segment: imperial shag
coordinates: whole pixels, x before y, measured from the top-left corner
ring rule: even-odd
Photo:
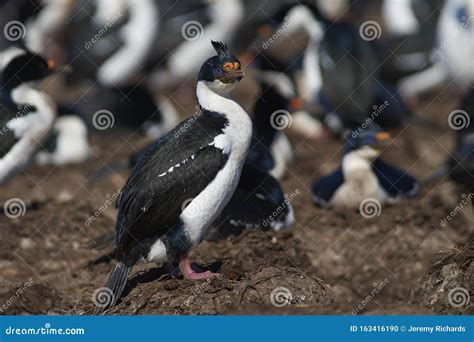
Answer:
[[[388,141],[389,135],[384,132],[365,131],[355,136],[351,134],[346,141],[346,151],[342,163],[342,167],[329,175],[322,177],[312,184],[312,197],[315,204],[323,207],[327,206],[357,208],[363,200],[369,198],[377,200],[381,204],[395,201],[402,197],[412,197],[417,194],[419,187],[418,181],[403,170],[394,167],[379,158],[380,150]]]
[[[29,162],[46,138],[54,122],[56,115],[56,107],[49,96],[33,87],[30,82],[40,80],[52,74],[54,70],[54,62],[46,60],[40,56],[29,51],[18,47],[12,47],[0,53],[0,98],[2,106],[0,106],[0,184],[10,175]]]
[[[178,261],[181,272],[185,278],[198,279],[214,276],[211,272],[196,273],[191,267],[188,257],[190,250],[201,242],[207,233],[210,226],[231,198],[237,186],[249,147],[252,133],[252,124],[248,115],[241,106],[229,98],[229,93],[244,76],[239,60],[230,52],[226,45],[219,42],[211,42],[218,54],[205,61],[199,72],[196,92],[201,114],[193,116],[185,120],[157,142],[143,155],[125,184],[118,202],[118,213],[116,231],[117,257],[118,262],[107,283],[107,287],[114,292],[113,306],[120,296],[126,283],[128,275],[133,266],[140,261],[152,262]]]

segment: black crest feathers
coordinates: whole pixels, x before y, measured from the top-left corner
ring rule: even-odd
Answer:
[[[227,60],[232,58],[232,54],[227,46],[228,45],[218,41],[211,41],[212,44],[217,53],[218,57],[222,60]]]

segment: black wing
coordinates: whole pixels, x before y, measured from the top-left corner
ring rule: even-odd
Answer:
[[[143,154],[123,188],[118,203],[119,212],[118,216],[116,237],[119,259],[136,261],[147,253],[149,246],[175,226],[186,201],[195,197],[211,182],[226,163],[228,157],[219,149],[210,145],[216,136],[221,134],[227,123],[226,119],[221,116],[210,113],[205,113],[196,117],[192,117],[184,121],[164,137],[160,139]]]

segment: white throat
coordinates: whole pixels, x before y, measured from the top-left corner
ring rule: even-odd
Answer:
[[[14,46],[7,49],[0,53],[0,72],[2,72],[9,63],[15,58],[25,54],[26,52],[23,50],[19,48]]]
[[[364,178],[373,173],[372,168],[371,162],[365,158],[359,155],[358,150],[347,153],[343,158],[342,163],[342,171],[344,175],[344,179],[349,181],[351,180]]]
[[[227,97],[229,92],[236,85],[230,84],[225,84],[218,81],[212,82],[199,81],[196,88],[197,97],[199,104],[203,109],[221,114],[228,120],[228,125],[224,130],[222,134],[214,139],[214,145],[224,151],[224,153],[231,153],[231,159],[235,159],[238,163],[243,163],[249,148],[252,132],[252,123],[248,114],[238,103]]]
[[[230,98],[230,93],[234,88],[236,84],[226,84],[219,81],[210,82],[202,81],[198,81],[196,89],[196,93],[198,102],[201,107],[207,110],[217,112],[224,115],[229,119],[239,116],[248,116],[243,108]]]

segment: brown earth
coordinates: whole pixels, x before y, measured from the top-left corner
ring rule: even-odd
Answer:
[[[445,296],[438,296],[436,306],[429,301],[437,287],[426,285],[429,270],[437,252],[444,250],[455,250],[457,244],[465,243],[473,228],[472,222],[465,213],[459,213],[443,228],[441,222],[461,200],[460,194],[466,191],[448,180],[423,187],[418,197],[382,209],[380,215],[372,219],[363,218],[358,211],[341,211],[317,208],[310,203],[309,190],[314,179],[333,170],[341,163],[340,142],[314,143],[290,133],[295,152],[295,159],[282,183],[286,193],[300,193],[292,202],[297,217],[293,230],[286,232],[249,231],[240,236],[217,242],[204,242],[191,254],[195,261],[221,273],[221,277],[196,282],[174,279],[156,265],[135,267],[120,304],[107,312],[113,314],[229,314],[233,313],[262,314],[369,314],[425,314],[433,312],[461,313],[446,304]],[[12,198],[19,198],[26,203],[26,213],[18,218],[0,217],[0,310],[7,314],[93,314],[95,306],[92,299],[95,290],[104,285],[113,265],[110,252],[85,248],[90,239],[114,229],[115,211],[112,202],[126,177],[126,172],[95,182],[88,182],[89,174],[103,165],[121,160],[146,143],[146,139],[138,134],[115,136],[101,136],[96,133],[91,136],[95,157],[85,165],[56,168],[30,166],[0,189],[0,204]],[[453,101],[439,97],[423,101],[418,111],[443,125],[441,130],[410,123],[403,129],[392,132],[394,140],[382,157],[407,169],[417,177],[423,177],[444,160],[452,145],[453,133],[447,128],[447,116],[456,105]],[[86,224],[87,219],[102,207],[106,210],[90,223]],[[274,306],[271,300],[271,292],[284,291]],[[457,264],[461,274],[472,268],[468,267]],[[471,281],[451,285],[473,286]],[[193,107],[189,102],[182,111]]]

